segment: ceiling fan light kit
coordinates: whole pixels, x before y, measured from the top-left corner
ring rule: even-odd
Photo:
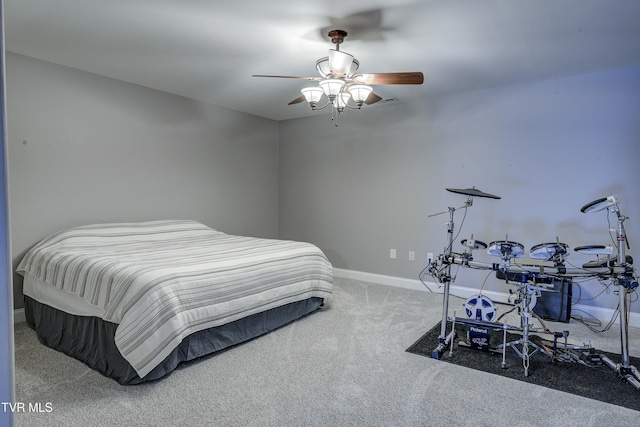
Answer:
[[[421,72],[382,73],[376,74],[355,74],[359,67],[359,62],[351,55],[338,49],[347,35],[347,31],[339,30],[331,30],[328,34],[332,42],[336,45],[336,49],[330,49],[327,57],[323,57],[316,61],[316,68],[321,77],[276,76],[264,75],[253,75],[257,77],[295,78],[318,81],[318,86],[305,87],[301,90],[302,96],[290,101],[289,105],[296,104],[304,100],[309,104],[312,110],[319,110],[328,106],[332,106],[332,120],[336,120],[345,108],[360,109],[363,104],[370,105],[383,99],[374,93],[371,84],[422,84],[424,79]],[[318,106],[324,94],[329,100],[322,106]]]

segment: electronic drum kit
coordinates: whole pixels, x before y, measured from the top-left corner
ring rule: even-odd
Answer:
[[[443,307],[438,346],[432,351],[432,357],[437,359],[449,347],[449,357],[453,357],[453,341],[455,337],[455,323],[459,322],[467,325],[467,330],[503,330],[503,343],[493,350],[502,352],[502,367],[506,369],[506,350],[511,347],[523,361],[524,375],[528,376],[529,358],[539,352],[554,360],[560,360],[556,351],[558,338],[565,337],[565,350],[568,331],[554,332],[553,350],[537,345],[528,338],[532,328],[531,319],[536,301],[542,292],[553,291],[555,279],[566,280],[595,277],[616,285],[619,297],[619,317],[621,336],[621,362],[616,364],[604,355],[599,355],[600,361],[616,372],[619,377],[640,390],[640,376],[637,369],[629,364],[627,319],[629,299],[627,295],[638,287],[638,277],[632,265],[632,259],[624,253],[629,246],[623,224],[627,218],[619,211],[617,195],[598,199],[583,206],[581,212],[590,213],[608,210],[616,214],[618,222],[616,230],[618,246],[590,245],[574,247],[573,252],[596,256],[596,260],[583,264],[582,268],[565,266],[565,259],[570,253],[569,245],[558,241],[533,245],[529,251],[529,258],[542,264],[523,264],[515,261],[525,256],[525,246],[509,239],[492,241],[488,244],[472,238],[460,241],[467,250],[462,253],[453,253],[454,225],[454,211],[472,206],[474,197],[497,199],[502,197],[482,192],[474,187],[463,189],[445,188],[450,192],[468,196],[465,204],[458,208],[449,207],[448,211],[430,215],[431,217],[449,212],[447,232],[448,243],[444,251],[426,267],[433,277],[443,285]],[[495,271],[497,278],[516,286],[515,301],[520,317],[520,326],[513,326],[497,322],[497,307],[490,299],[482,294],[471,296],[463,305],[466,318],[448,317],[450,286],[453,281],[451,271],[453,265],[471,268]],[[474,261],[472,252],[485,249],[488,255],[499,258],[501,262],[485,263]],[[488,349],[488,334],[476,336],[476,348]],[[521,338],[507,343],[507,330],[521,334]],[[448,320],[452,323],[451,332],[447,333]],[[591,350],[590,346],[580,348]]]

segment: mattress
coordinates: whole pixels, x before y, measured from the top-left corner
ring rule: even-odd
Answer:
[[[121,355],[135,370],[142,379],[167,358],[184,339],[194,333],[223,325],[288,304],[315,298],[322,300],[330,298],[332,290],[332,267],[320,249],[309,243],[228,235],[194,221],[173,220],[84,226],[60,231],[41,241],[28,251],[18,266],[17,272],[25,276],[25,295],[37,302],[70,315],[94,317],[115,325],[114,342]]]

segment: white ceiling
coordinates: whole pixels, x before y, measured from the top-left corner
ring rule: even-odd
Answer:
[[[317,76],[314,62],[334,47],[325,34],[330,27],[350,32],[340,50],[353,54],[360,62],[360,73],[423,71],[426,80],[422,86],[376,86],[375,91],[385,99],[396,98],[398,102],[420,105],[433,97],[477,89],[515,84],[608,69],[640,65],[640,0],[268,0],[4,0],[6,50],[24,55],[276,120],[282,120],[319,114],[311,111],[307,104],[287,105],[309,82],[305,80],[254,78],[252,74]],[[363,108],[376,108],[380,103]]]

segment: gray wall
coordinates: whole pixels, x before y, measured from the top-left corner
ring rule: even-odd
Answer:
[[[8,148],[12,246],[15,267],[27,249],[40,239],[62,228],[91,223],[180,218],[195,219],[226,233],[268,237],[278,237],[278,124],[272,121],[71,69],[9,53],[7,57]],[[22,307],[21,280],[15,276],[15,307]]]
[[[620,195],[622,212],[631,218],[625,222],[632,251],[640,259],[640,72],[639,67],[557,79],[551,81],[479,91],[424,101],[423,105],[377,104],[360,111],[348,111],[336,129],[327,115],[280,123],[280,237],[313,241],[327,253],[335,267],[417,280],[429,252],[442,253],[446,242],[447,214],[429,218],[432,214],[463,205],[467,197],[448,192],[444,188],[476,188],[503,197],[499,200],[476,198],[461,227],[465,211],[455,212],[456,231],[461,231],[453,250],[463,252],[460,240],[472,236],[488,243],[506,238],[523,244],[528,252],[530,246],[559,239],[570,246],[610,243],[606,212],[584,214],[579,211],[584,204],[611,194]],[[605,288],[596,282],[584,283],[582,304],[615,307],[617,299],[612,292],[587,301]],[[479,289],[487,273],[478,270],[460,269],[455,284]],[[490,276],[485,288],[507,292],[507,285]],[[592,258],[573,252],[567,261],[579,266]],[[475,252],[477,261],[500,262],[484,252]],[[388,256],[391,248],[398,249],[398,260]],[[408,251],[416,251],[416,261],[408,261]]]
[[[446,242],[446,214],[430,218],[431,214],[462,206],[466,197],[447,192],[445,187],[462,188],[473,186],[502,197],[501,201],[476,198],[466,217],[461,209],[455,213],[457,241],[471,236],[486,242],[508,238],[529,247],[558,238],[571,246],[610,243],[606,213],[583,214],[578,211],[586,203],[612,193],[620,195],[632,252],[640,243],[639,152],[640,118],[640,68],[617,70],[425,100],[420,106],[389,102],[366,107],[365,111],[348,111],[336,128],[326,114],[278,123],[16,55],[7,55],[9,175],[14,263],[39,239],[63,227],[95,222],[141,220],[172,217],[193,218],[228,233],[313,241],[325,251],[335,267],[414,279],[426,264],[427,252],[441,253]],[[590,302],[586,300],[604,290],[597,282],[583,284],[583,303],[613,308],[617,300],[611,291]],[[480,288],[486,275],[482,272],[460,269],[455,285]],[[490,277],[485,288],[505,291],[505,284]],[[590,259],[574,252],[568,260],[577,266]],[[20,280],[15,282],[16,307],[21,307]],[[484,253],[475,253],[478,261],[498,262]],[[389,259],[390,248],[398,249],[398,260]],[[390,87],[380,87],[381,95],[394,94]],[[416,261],[408,261],[408,251],[416,252]]]

